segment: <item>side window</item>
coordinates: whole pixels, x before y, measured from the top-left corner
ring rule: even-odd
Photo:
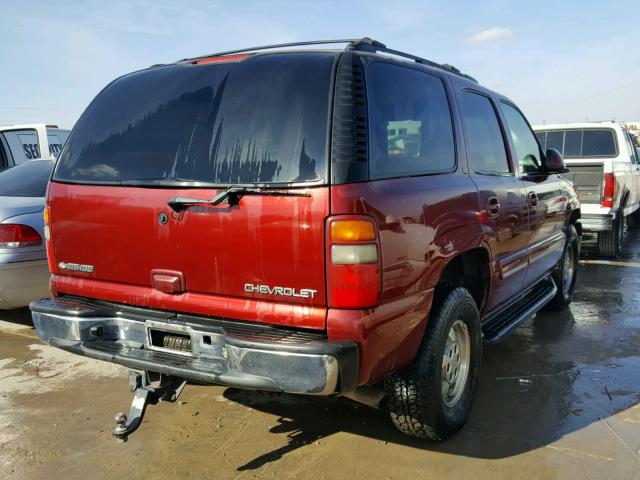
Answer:
[[[6,145],[4,140],[2,134],[0,134],[0,170],[2,170],[8,167],[9,165],[9,155],[7,150],[6,149],[5,145]]]
[[[455,167],[455,153],[452,121],[444,85],[440,79],[430,74],[401,66],[376,61],[367,68],[367,77],[370,141],[370,170],[372,178],[376,178],[445,172],[450,171]]]
[[[56,129],[47,129],[47,132],[49,144],[49,152],[52,158],[57,158],[61,151],[64,144],[69,136],[67,131]]]
[[[36,130],[30,129],[25,130],[13,130],[3,132],[4,138],[9,148],[15,164],[23,163],[24,161],[37,159],[41,158],[41,153],[39,150],[38,136]]]
[[[466,91],[462,94],[461,107],[461,114],[466,133],[468,153],[472,167],[476,173],[487,174],[503,174],[510,173],[510,169],[505,146],[495,110],[490,100],[486,96]]]
[[[541,131],[543,132],[535,132],[535,133],[542,148],[545,148],[547,132]]]
[[[636,151],[633,141],[629,132],[625,131],[625,135],[631,163],[637,164],[638,162]]]
[[[541,164],[541,156],[540,147],[533,132],[521,112],[511,105],[501,101],[501,108],[505,118],[506,125],[514,151],[516,160],[522,174],[540,172]]]

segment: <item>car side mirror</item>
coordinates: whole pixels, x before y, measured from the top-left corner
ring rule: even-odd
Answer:
[[[543,167],[546,173],[553,174],[566,173],[569,171],[566,167],[565,163],[561,154],[557,149],[551,148],[546,150],[546,154],[543,160]]]

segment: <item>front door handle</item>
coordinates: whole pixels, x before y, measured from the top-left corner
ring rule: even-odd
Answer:
[[[531,208],[536,208],[538,205],[538,198],[536,193],[534,192],[529,192],[528,197],[528,206]]]
[[[498,216],[500,211],[500,205],[499,200],[496,196],[492,196],[487,199],[487,204],[486,208],[488,216],[492,218],[494,218]]]

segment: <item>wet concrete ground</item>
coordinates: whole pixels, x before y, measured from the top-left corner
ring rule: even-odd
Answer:
[[[5,312],[0,323],[0,479],[79,478],[314,478],[346,478],[393,479],[410,478],[501,479],[530,478],[640,480],[640,232],[634,231],[626,241],[625,266],[582,264],[572,308],[560,313],[540,313],[500,344],[485,348],[479,388],[472,417],[460,433],[444,444],[433,444],[408,438],[395,431],[384,413],[343,399],[323,399],[275,396],[218,387],[188,386],[180,398],[182,404],[160,404],[149,408],[143,425],[126,444],[117,444],[111,436],[113,413],[128,409],[130,400],[125,369],[71,355],[44,345],[34,337],[26,311]],[[597,261],[586,246],[583,259]]]

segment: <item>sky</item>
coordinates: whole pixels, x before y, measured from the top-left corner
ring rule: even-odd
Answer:
[[[219,51],[267,44],[322,39],[371,37],[391,47],[442,63],[448,63],[475,77],[481,84],[507,96],[517,103],[533,124],[601,120],[640,121],[640,4],[636,1],[545,1],[528,2],[490,1],[346,1],[195,1],[181,0],[23,1],[0,0],[0,124],[46,122],[70,129],[89,102],[110,81],[123,74],[152,65]]]

